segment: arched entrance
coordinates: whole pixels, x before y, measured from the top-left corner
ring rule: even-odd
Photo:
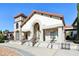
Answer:
[[[37,42],[40,38],[40,27],[38,23],[35,23],[34,26],[34,42]]]

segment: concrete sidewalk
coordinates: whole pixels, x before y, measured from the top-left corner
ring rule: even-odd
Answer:
[[[29,53],[36,56],[50,56],[54,53],[57,51],[52,49],[47,48],[43,48],[35,47],[30,47],[23,45],[19,45],[15,44],[17,45],[13,44],[15,45],[11,44],[0,44],[0,45],[5,46],[12,47],[13,48],[20,49]]]
[[[20,50],[18,51],[23,50],[20,52],[26,54],[23,56],[27,56],[25,55],[30,56],[79,56],[79,51],[75,50],[67,50],[55,49],[45,48],[35,47],[31,47],[23,45],[21,45],[15,44],[17,45],[13,44],[3,43],[5,44],[0,44],[1,45],[11,47],[17,49],[18,49]],[[24,51],[25,51],[25,52],[24,53]]]

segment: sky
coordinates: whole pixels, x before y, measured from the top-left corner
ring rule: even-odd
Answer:
[[[51,13],[62,14],[64,17],[65,24],[69,25],[73,25],[72,24],[77,16],[77,12],[76,5],[78,4],[72,3],[3,3],[1,4],[0,2],[0,30],[4,30],[3,31],[7,29],[7,30],[12,31],[14,30],[14,24],[13,26],[14,22],[14,16],[15,16],[20,13],[23,13],[27,16],[31,14],[32,10],[37,10]]]

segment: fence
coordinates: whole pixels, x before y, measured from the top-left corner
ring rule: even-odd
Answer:
[[[61,43],[61,49],[66,49],[70,50],[70,44],[68,43]]]
[[[72,50],[70,49],[74,50],[78,50],[79,52],[79,44],[66,43],[54,43],[50,46],[53,46],[50,48],[57,49],[61,49]]]

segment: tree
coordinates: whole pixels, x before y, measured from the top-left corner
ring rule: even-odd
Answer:
[[[74,39],[74,43],[78,43],[79,45],[79,2],[77,5],[77,12],[78,10],[77,17],[77,37],[75,41]]]
[[[0,34],[2,34],[2,31],[0,29]]]
[[[1,30],[0,31],[0,43],[3,43],[5,39],[3,34]]]
[[[79,41],[79,2],[77,5],[77,12],[78,10],[77,17],[78,17],[77,22],[77,38]]]
[[[10,30],[5,30],[4,33],[8,33],[9,31]]]
[[[8,36],[9,30],[5,30],[4,33],[5,40],[8,40]]]
[[[3,43],[5,39],[4,35],[2,34],[0,34],[0,43]]]

